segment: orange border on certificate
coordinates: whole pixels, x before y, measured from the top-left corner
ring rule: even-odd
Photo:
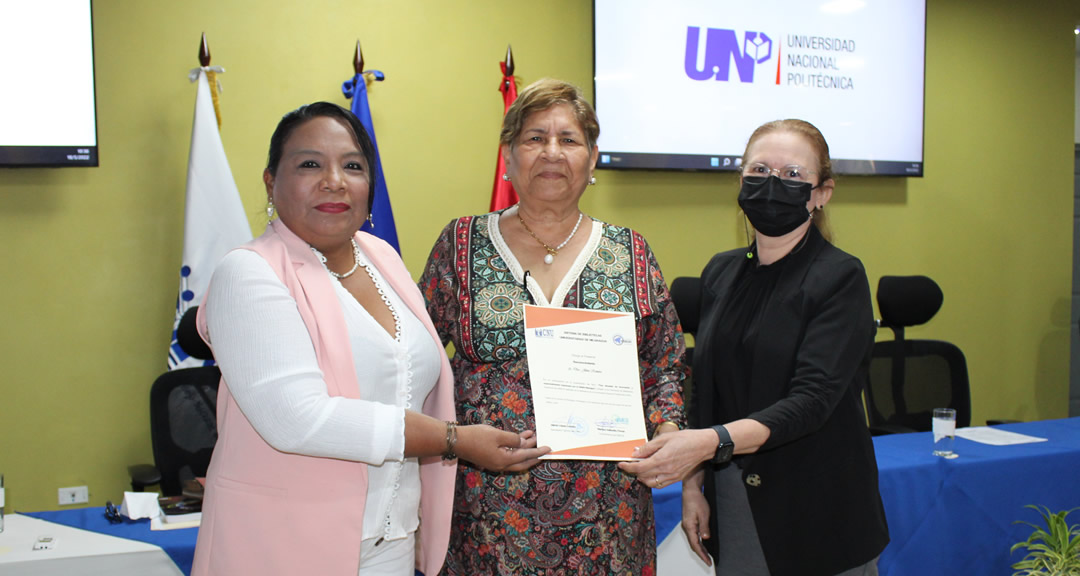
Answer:
[[[587,446],[551,452],[547,456],[568,456],[595,457],[629,459],[633,458],[633,450],[638,447],[645,445],[647,440],[644,438],[639,439],[599,445]]]
[[[629,313],[623,312],[609,312],[571,308],[544,307],[538,306],[526,306],[525,311],[525,329],[540,328],[557,325],[565,325],[625,316]]]

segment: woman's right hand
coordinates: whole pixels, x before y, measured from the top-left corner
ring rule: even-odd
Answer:
[[[538,447],[534,431],[526,431],[518,434],[497,429],[488,425],[466,425],[457,427],[457,443],[455,449],[459,457],[481,468],[496,472],[514,472],[526,470],[539,463],[539,457],[551,451],[549,447]]]
[[[699,486],[695,487],[691,484],[684,483],[682,498],[682,528],[692,549],[707,565],[712,566],[711,558],[705,549],[702,541],[709,539],[709,523],[710,511],[706,499]]]

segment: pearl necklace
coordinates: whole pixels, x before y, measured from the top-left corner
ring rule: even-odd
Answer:
[[[543,258],[544,263],[548,265],[552,264],[554,259],[558,252],[568,244],[575,235],[583,218],[583,213],[579,211],[579,215],[576,223],[569,235],[562,243],[555,247],[550,246],[538,238],[522,218],[519,210],[517,216],[522,225],[529,234],[539,243],[543,246],[548,253]]]
[[[361,250],[354,238],[351,242],[353,248],[354,264],[352,268],[347,272],[343,274],[339,274],[328,268],[327,263],[327,259],[319,250],[312,246],[310,246],[311,250],[315,254],[326,269],[332,276],[338,279],[345,279],[354,274],[361,264]]]

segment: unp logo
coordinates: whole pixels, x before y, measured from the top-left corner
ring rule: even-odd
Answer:
[[[713,78],[719,81],[729,81],[730,63],[734,61],[740,81],[744,83],[753,83],[755,64],[763,63],[771,57],[772,41],[765,33],[748,31],[744,33],[741,48],[735,30],[707,28],[706,33],[703,68],[698,68],[700,28],[691,26],[687,30],[687,37],[685,57],[685,71],[688,77],[695,80],[706,80]]]

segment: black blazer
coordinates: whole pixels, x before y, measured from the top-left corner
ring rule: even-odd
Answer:
[[[760,540],[771,575],[830,576],[865,563],[879,555],[888,542],[888,531],[879,492],[876,460],[861,401],[861,392],[866,383],[875,329],[868,280],[860,260],[830,245],[812,225],[805,245],[786,262],[762,316],[760,333],[752,355],[753,379],[746,393],[750,413],[740,414],[730,406],[719,406],[714,396],[714,360],[709,354],[719,317],[742,269],[756,264],[740,249],[716,255],[702,273],[702,310],[693,369],[695,383],[692,422],[700,429],[746,417],[762,422],[772,431],[769,440],[756,453],[737,457]],[[706,462],[706,496],[715,511],[713,466]],[[716,513],[710,514],[713,539],[704,541],[715,558]]]

